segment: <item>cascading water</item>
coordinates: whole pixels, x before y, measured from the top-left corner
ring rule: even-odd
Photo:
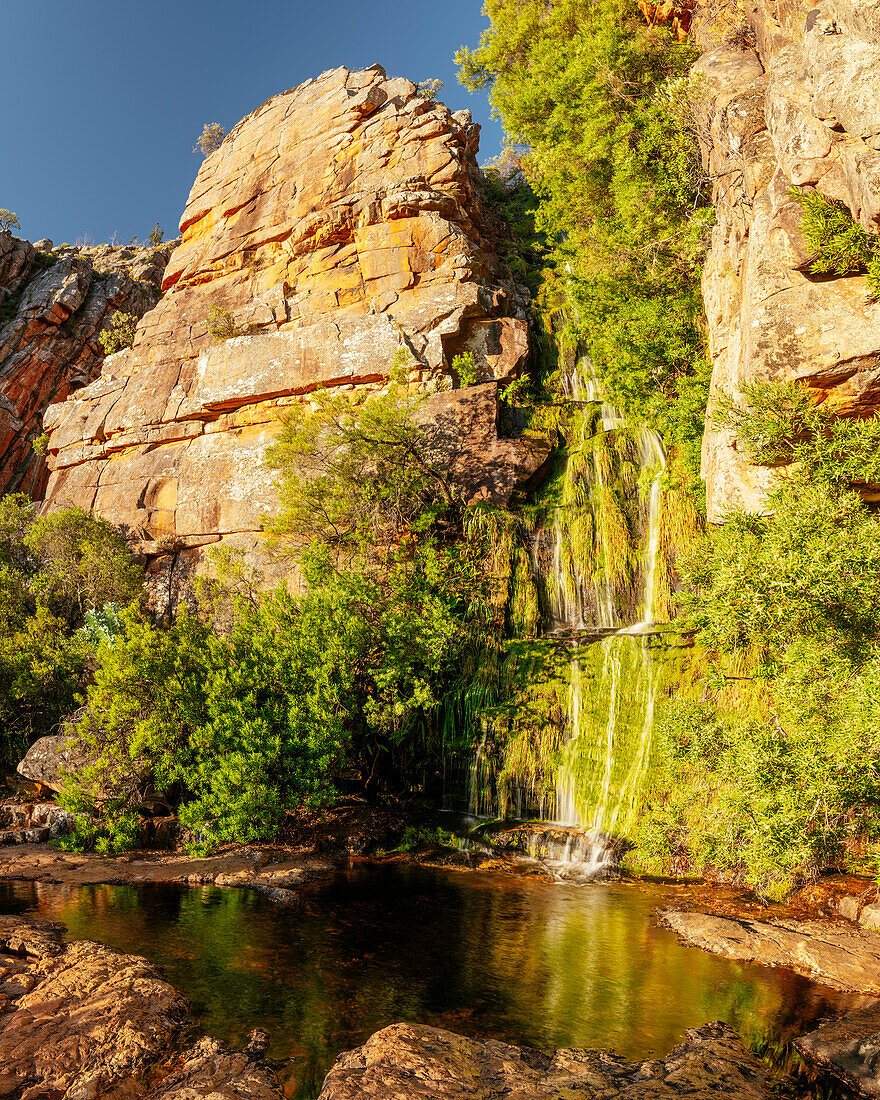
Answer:
[[[585,829],[585,842],[577,852],[578,859],[598,871],[606,867],[612,858],[607,836],[629,825],[648,762],[653,725],[656,678],[646,633],[653,623],[660,530],[660,506],[665,454],[660,436],[645,427],[639,438],[639,486],[646,487],[637,622],[623,623],[608,576],[593,576],[592,583],[596,613],[593,629],[604,635],[585,647],[573,643],[570,656],[566,700],[566,737],[555,772],[555,821]],[[554,578],[550,589],[560,595],[553,617],[570,631],[581,632],[588,628],[584,614],[584,578],[576,574],[573,594],[562,576]],[[591,368],[585,386],[577,373],[564,389],[575,401],[585,395],[601,408],[596,427],[604,434],[616,430],[621,421],[614,409],[604,403]],[[591,470],[586,505],[595,511],[599,494],[606,490],[599,463]],[[599,561],[610,561],[607,530],[596,524],[596,547]],[[564,524],[557,511],[554,521],[554,544],[560,546]],[[560,569],[560,554],[553,553],[553,570]],[[585,445],[582,436],[575,446]]]
[[[632,827],[650,757],[658,679],[655,619],[664,617],[668,577],[660,568],[665,454],[660,436],[646,427],[635,433],[604,399],[590,361],[583,357],[560,384],[570,407],[567,421],[565,466],[549,486],[531,544],[532,593],[528,598],[539,603],[544,632],[536,639],[533,626],[511,642],[511,653],[527,654],[511,682],[512,697],[518,700],[512,719],[484,720],[471,762],[468,808],[471,821],[484,819],[479,828],[514,833],[526,851],[566,878],[594,878],[615,867],[620,845],[613,837],[625,836]],[[515,814],[522,823],[509,829],[497,823]],[[511,623],[528,619],[511,613]],[[536,816],[546,824],[532,825]]]

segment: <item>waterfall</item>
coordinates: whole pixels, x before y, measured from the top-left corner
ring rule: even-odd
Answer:
[[[566,735],[555,774],[555,821],[586,830],[579,856],[597,868],[604,866],[603,854],[609,851],[607,836],[620,827],[629,826],[649,758],[655,703],[656,677],[646,632],[653,625],[660,532],[660,512],[665,453],[660,436],[645,426],[639,436],[639,484],[645,494],[639,594],[635,622],[622,623],[608,576],[593,577],[596,609],[595,627],[606,635],[586,647],[572,645],[568,671],[568,686],[565,698]],[[564,392],[600,405],[601,432],[614,431],[621,423],[617,412],[604,402],[592,369],[583,383],[576,371],[573,381],[563,383]],[[585,630],[583,578],[577,576],[575,593],[567,606],[554,609],[554,618],[572,630]],[[590,473],[588,504],[595,507],[599,494],[607,489],[598,463]],[[598,557],[607,563],[611,551],[603,542],[608,533],[599,525],[596,530]],[[553,570],[560,569],[560,521],[554,520]],[[552,591],[566,594],[566,586],[558,576],[551,584]]]
[[[545,499],[529,531],[531,571],[544,632],[535,639],[533,624],[520,628],[525,636],[509,642],[514,661],[510,696],[518,701],[512,716],[485,719],[472,755],[467,797],[470,820],[517,818],[517,835],[530,837],[527,849],[557,875],[582,879],[598,877],[615,868],[623,837],[632,829],[650,758],[659,674],[655,622],[666,613],[660,594],[668,589],[660,564],[665,453],[660,435],[646,427],[634,431],[604,397],[590,360],[584,357],[561,380],[560,389],[570,404],[564,464],[545,489]],[[526,552],[515,567],[530,566]]]

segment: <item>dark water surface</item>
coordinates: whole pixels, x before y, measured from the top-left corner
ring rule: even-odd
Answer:
[[[635,1060],[666,1053],[684,1038],[685,1028],[722,1018],[752,1040],[788,1038],[820,1019],[855,1006],[859,1001],[788,972],[732,962],[680,945],[673,934],[657,927],[651,911],[664,900],[660,891],[624,885],[563,886],[522,879],[392,865],[360,866],[323,885],[304,889],[300,906],[285,909],[250,891],[233,889],[108,886],[82,887],[0,882],[0,910],[65,922],[70,939],[94,939],[121,951],[144,955],[160,965],[168,979],[191,999],[200,1028],[239,1047],[255,1025],[272,1035],[271,1057],[295,1059],[285,1070],[288,1096],[313,1097],[337,1052],[360,1044],[371,1032],[394,1021],[424,1022],[468,1034],[550,1049],[562,1046],[604,1047]]]

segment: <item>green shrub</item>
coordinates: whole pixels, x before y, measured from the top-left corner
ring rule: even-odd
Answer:
[[[20,229],[20,223],[16,214],[6,209],[0,208],[0,231]]]
[[[151,247],[157,248],[162,244],[164,237],[164,232],[157,221],[148,236],[148,240]]]
[[[869,290],[873,297],[880,297],[880,238],[865,231],[853,218],[846,204],[841,201],[829,199],[815,191],[806,192],[793,187],[788,193],[802,208],[801,232],[810,250],[817,255],[809,270],[815,274],[833,273],[841,276],[866,271]]]
[[[106,326],[100,333],[98,338],[105,355],[110,355],[133,345],[138,319],[135,315],[118,310],[111,314]]]
[[[220,147],[226,135],[226,130],[218,123],[209,124],[205,123],[202,131],[197,140],[196,144],[193,148],[193,152],[200,152],[205,156],[209,155]]]
[[[474,363],[473,356],[471,352],[465,352],[454,356],[451,366],[453,371],[456,373],[460,387],[467,387],[476,384],[478,380],[478,370]]]

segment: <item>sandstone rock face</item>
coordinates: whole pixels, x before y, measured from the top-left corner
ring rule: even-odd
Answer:
[[[168,1056],[181,1035],[188,1012],[188,1002],[143,958],[120,954],[94,942],[62,943],[63,926],[0,916],[0,1096],[24,1100],[53,1097],[69,1100],[106,1100],[145,1095],[144,1078],[150,1072],[149,1100],[194,1100],[201,1095],[233,1100],[280,1100],[282,1093],[274,1073],[260,1061],[267,1045],[265,1033],[257,1032],[244,1052],[231,1052],[215,1039],[204,1038],[178,1056]]]
[[[165,1055],[186,1014],[186,1001],[143,959],[119,954],[92,942],[62,945],[60,926],[32,929],[4,917],[0,933],[0,1095],[22,1097],[64,1095],[70,1099],[91,1097],[129,1080]]]
[[[712,178],[718,219],[703,277],[703,295],[708,320],[713,392],[737,393],[744,382],[800,380],[843,415],[875,415],[880,401],[880,302],[871,301],[864,276],[810,276],[811,257],[800,232],[801,209],[788,193],[795,184],[843,202],[868,232],[880,233],[880,98],[877,94],[877,75],[880,70],[880,10],[875,3],[846,0],[792,0],[784,5],[753,0],[745,10],[757,44],[753,50],[740,42],[712,44],[710,30],[703,27],[702,46],[712,45],[694,66],[706,94],[699,121],[705,167]],[[710,411],[702,456],[710,519],[718,523],[732,507],[760,510],[776,476],[771,469],[749,465],[730,432],[714,429]]]
[[[341,1055],[326,1078],[318,1100],[493,1100],[497,1097],[514,1097],[518,1100],[560,1100],[565,1097],[593,1100],[693,1097],[719,1096],[739,1100],[764,1100],[770,1096],[764,1068],[728,1027],[717,1023],[688,1031],[688,1041],[675,1048],[667,1058],[635,1065],[600,1051],[563,1049],[550,1056],[529,1048],[519,1048],[495,1041],[481,1042],[428,1026],[396,1024],[377,1032],[361,1047]]]
[[[97,338],[113,313],[119,310],[140,317],[157,303],[163,271],[172,248],[63,247],[53,251],[51,240],[31,244],[0,231],[0,492],[24,491],[36,499],[42,496],[49,475],[45,459],[32,450],[33,440],[42,432],[41,417],[49,402],[63,400],[71,391],[94,380],[105,355]]]
[[[816,1031],[795,1040],[795,1046],[808,1061],[839,1078],[850,1087],[867,1096],[880,1097],[880,1003],[860,1010],[823,1026]]]
[[[705,913],[668,910],[660,915],[661,922],[680,935],[685,942],[726,957],[771,966],[782,966],[844,991],[880,996],[880,932],[856,927],[844,922],[784,920],[762,921],[734,918]]]
[[[405,354],[414,384],[435,388],[439,378],[450,388],[452,358],[469,351],[489,395],[478,441],[498,475],[483,472],[473,495],[500,501],[537,466],[533,444],[498,438],[496,388],[522,370],[528,351],[527,300],[495,253],[501,223],[482,200],[476,154],[479,129],[469,117],[423,98],[409,80],[391,79],[376,65],[359,73],[339,68],[269,100],[235,127],[200,169],[181,220],[182,241],[167,266],[161,303],[141,320],[133,348],[107,358],[99,380],[47,411],[44,422],[51,435],[50,507],[78,503],[127,528],[157,560],[157,573],[185,570],[203,547],[221,538],[247,546],[259,545],[260,518],[275,502],[271,474],[260,465],[282,409],[320,386],[382,386],[395,353]],[[231,338],[220,341],[208,329],[213,307],[220,311]],[[437,399],[455,419],[462,398],[454,391]]]

